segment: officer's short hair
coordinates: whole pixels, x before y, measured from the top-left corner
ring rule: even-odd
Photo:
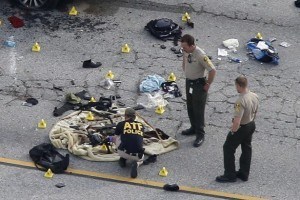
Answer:
[[[190,46],[195,45],[195,41],[194,37],[188,34],[186,34],[182,36],[180,42],[184,43],[184,42],[188,44]]]
[[[135,119],[136,115],[136,113],[134,109],[132,108],[127,108],[125,111],[125,116],[132,119]]]
[[[239,85],[240,87],[245,88],[248,86],[248,81],[246,77],[242,75],[242,76],[237,77],[235,80],[235,84]]]

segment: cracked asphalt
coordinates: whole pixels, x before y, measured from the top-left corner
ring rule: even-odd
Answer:
[[[180,149],[158,157],[158,162],[141,168],[138,175],[141,179],[199,187],[206,189],[257,196],[269,199],[299,199],[300,165],[300,107],[299,24],[299,8],[294,7],[293,1],[237,1],[233,0],[227,1],[210,0],[185,2],[177,0],[158,1],[134,0],[101,1],[91,0],[76,0],[66,6],[62,5],[54,11],[24,11],[12,6],[6,1],[1,2],[0,9],[0,44],[0,105],[1,111],[0,128],[0,157],[4,157],[29,161],[28,151],[35,145],[49,141],[48,132],[59,119],[52,116],[53,108],[62,105],[65,93],[86,90],[96,98],[116,93],[112,90],[106,90],[99,86],[109,69],[123,82],[117,91],[126,106],[135,106],[141,97],[138,92],[138,86],[141,80],[148,75],[157,74],[165,78],[173,71],[177,77],[177,83],[184,95],[184,76],[181,69],[181,58],[176,56],[170,49],[173,45],[171,41],[163,42],[152,37],[143,27],[151,20],[164,17],[170,18],[185,27],[184,32],[196,36],[197,44],[212,56],[217,69],[217,75],[209,93],[206,111],[206,142],[199,148],[192,148],[193,137],[183,137],[179,132],[189,127],[189,123],[185,103],[185,95],[181,98],[171,99],[164,114],[158,117],[152,110],[139,111],[149,122],[180,141]],[[44,180],[42,172],[1,166],[0,176],[1,194],[6,199],[14,199],[22,195],[22,199],[57,199],[61,197],[97,199],[98,186],[102,197],[132,199],[183,199],[208,199],[208,197],[177,193],[167,194],[159,190],[113,183],[79,177],[73,178],[57,175],[52,181]],[[257,130],[253,137],[253,154],[250,178],[248,182],[238,182],[231,184],[219,184],[214,181],[215,177],[223,173],[223,163],[222,146],[230,125],[234,102],[237,97],[233,80],[240,74],[246,75],[250,82],[250,89],[260,96],[260,107],[256,122]],[[277,39],[273,44],[278,51],[281,59],[279,65],[263,64],[248,57],[244,44],[260,31],[265,39],[276,37]],[[71,156],[70,167],[119,175],[127,177],[130,171],[119,169],[116,163],[107,163],[91,162]],[[231,55],[241,59],[243,63],[230,63],[225,59],[217,60],[217,48],[222,48],[222,41],[235,37],[240,43],[237,53]],[[25,26],[15,30],[6,19],[12,15],[16,15],[24,19]],[[181,23],[181,15],[186,11],[190,13],[195,26],[194,30]],[[102,66],[97,69],[82,69],[82,61],[88,59],[101,62]],[[22,102],[29,97],[38,98],[39,104],[33,107],[21,106]],[[15,48],[5,47],[2,42],[14,35]],[[130,54],[120,54],[121,46],[127,42],[132,49]],[[164,166],[169,170],[169,176],[164,178],[157,176],[158,171]],[[47,128],[43,130],[35,129],[40,118],[47,121]],[[68,187],[61,189],[58,194],[54,188],[54,182],[64,182]],[[68,16],[67,11],[74,4],[79,12],[78,16]],[[31,53],[31,47],[36,41],[41,45],[41,53]],[[73,194],[83,187],[89,188],[85,194]],[[292,44],[287,49],[278,45],[283,41]],[[161,44],[165,45],[167,49],[160,49]],[[135,190],[144,191],[142,195]],[[241,154],[239,148],[236,157]]]

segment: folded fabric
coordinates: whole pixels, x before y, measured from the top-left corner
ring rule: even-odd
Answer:
[[[81,103],[81,98],[72,93],[68,93],[67,95],[66,93],[66,102],[70,103],[71,104],[77,104]]]
[[[160,89],[161,84],[166,81],[165,80],[165,79],[158,75],[149,75],[145,78],[146,79],[142,81],[139,87],[139,88],[141,92],[152,92]]]

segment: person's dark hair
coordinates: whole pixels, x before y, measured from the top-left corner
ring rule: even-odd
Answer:
[[[236,78],[235,81],[236,84],[243,88],[246,88],[248,85],[248,81],[246,77],[244,76],[240,76]]]
[[[194,37],[188,34],[186,34],[182,36],[180,42],[184,43],[184,42],[188,44],[190,46],[195,45],[195,41]]]
[[[133,120],[136,118],[136,114],[134,109],[132,108],[127,108],[125,111],[125,116],[130,119]]]

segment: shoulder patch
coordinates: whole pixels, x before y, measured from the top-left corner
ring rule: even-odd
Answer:
[[[240,112],[240,107],[241,107],[240,103],[236,103],[234,106],[234,108],[236,112]]]
[[[205,55],[203,59],[205,63],[207,63],[208,66],[212,67],[213,65],[211,61],[208,56]]]

